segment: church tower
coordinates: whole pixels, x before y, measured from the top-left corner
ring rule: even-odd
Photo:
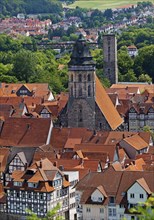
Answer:
[[[68,126],[73,127],[86,127],[91,129],[95,129],[95,63],[93,60],[86,42],[82,35],[81,35],[76,42],[74,46],[70,61],[68,66],[69,68],[69,99],[67,107],[68,121]]]
[[[81,35],[76,42],[74,46],[70,61],[68,65],[69,70],[68,74],[69,76],[69,80],[68,84],[69,88],[69,98],[67,103],[64,108],[61,112],[58,121],[62,127],[84,127],[93,130],[116,130],[123,122],[123,121],[105,90],[95,73],[95,63],[92,58],[87,44],[85,39]]]
[[[117,61],[117,43],[116,36],[113,34],[109,34],[111,35],[104,35],[103,38],[103,48],[104,64],[103,68],[104,74],[105,77],[109,80],[111,84],[117,84],[118,80],[118,76]]]

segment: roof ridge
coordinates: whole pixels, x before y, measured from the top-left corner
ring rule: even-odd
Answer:
[[[40,173],[42,177],[46,182],[48,179],[45,173],[44,174],[44,170],[42,168],[38,168],[38,170]]]

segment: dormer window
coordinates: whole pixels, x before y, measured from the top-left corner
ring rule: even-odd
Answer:
[[[102,202],[103,198],[102,200],[102,197],[98,197],[98,202]]]
[[[115,202],[115,197],[111,196],[110,198],[109,196],[109,202],[110,204],[114,204]]]
[[[23,94],[27,94],[27,90],[20,90],[20,93]]]
[[[37,188],[38,183],[34,183],[30,182],[28,183],[28,187],[33,188]]]
[[[14,93],[17,91],[13,90],[11,92],[12,94],[16,94]]]
[[[62,183],[61,179],[57,179],[59,180],[54,180],[53,182],[53,186],[56,187],[60,186]]]
[[[22,182],[19,182],[15,181],[14,183],[14,187],[15,186],[21,187],[22,186]]]
[[[73,86],[71,86],[71,96],[73,96]]]
[[[82,94],[82,88],[79,88],[79,95],[81,98]]]

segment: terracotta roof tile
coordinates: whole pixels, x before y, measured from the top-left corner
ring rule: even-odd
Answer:
[[[135,181],[138,182],[141,186],[148,194],[152,194],[151,189],[150,191],[149,187],[146,182],[144,178],[141,178]]]
[[[150,195],[154,190],[153,178],[154,172],[152,171],[142,171],[144,172],[139,171],[133,172],[135,171],[115,171],[112,166],[102,173],[91,172],[89,173],[78,182],[76,186],[76,190],[81,191],[84,193],[82,197],[82,203],[87,203],[88,196],[89,198],[91,194],[98,186],[102,185],[105,192],[108,197],[112,196],[116,196],[115,197],[116,204],[119,204],[123,202],[124,196],[127,192],[128,189],[136,182],[138,182]],[[108,204],[108,199],[104,200],[104,204]],[[111,178],[112,176],[112,180],[111,182]],[[85,194],[85,199],[84,197]]]
[[[0,182],[0,204],[5,204],[6,202],[6,194],[5,194],[2,182]]]
[[[93,132],[85,128],[53,128],[52,131],[50,143],[53,148],[54,149],[58,151],[62,151],[66,143],[68,138],[75,139],[82,139],[82,141],[89,139]]]
[[[12,83],[2,83],[2,85],[1,85],[3,89],[3,96],[9,96],[13,93],[11,92],[14,91],[14,94],[12,95],[16,95],[16,92],[23,86],[27,88],[28,90],[34,94],[35,94],[35,98],[36,96],[39,97],[47,97],[49,94],[49,90],[48,83],[29,83],[25,84],[19,83],[16,84]]]
[[[35,118],[9,118],[4,122],[3,127],[1,132],[0,141],[0,145],[5,146],[40,146],[46,143],[48,135],[51,122],[51,119]]]
[[[74,149],[74,148],[76,144],[80,144],[82,140],[82,138],[68,138],[65,144],[64,148],[69,148]]]
[[[145,142],[138,134],[134,134],[136,135],[133,135],[124,139],[123,140],[137,150],[140,150],[144,148],[148,147],[149,143]]]
[[[114,159],[114,157],[116,149],[116,145],[107,145],[95,144],[87,143],[83,143],[79,145],[75,145],[74,151],[81,150],[84,156],[84,153],[92,152],[95,153],[100,153],[100,157],[102,152],[104,154],[106,153],[109,157],[110,161],[113,161]]]
[[[135,87],[139,88],[140,92],[141,93],[147,89],[152,89],[152,91],[154,87],[153,83],[152,85],[148,85],[148,83],[131,83],[133,84],[125,83],[123,84],[121,83],[117,84],[114,84],[110,87],[113,88],[126,88]]]
[[[10,149],[6,148],[0,148],[0,172],[4,172],[6,170],[8,158],[10,153]]]
[[[112,129],[112,130],[116,130],[123,122],[123,120],[120,116],[113,104],[106,92],[102,85],[97,77],[96,78],[96,102],[100,109],[106,119],[108,123]]]

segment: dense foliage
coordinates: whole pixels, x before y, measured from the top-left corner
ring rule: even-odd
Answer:
[[[16,40],[7,35],[1,34],[0,37],[0,81],[7,82],[47,82],[55,93],[59,93],[61,91],[66,91],[68,87],[68,69],[67,64],[71,58],[69,54],[62,55],[60,59],[56,59],[55,51],[46,48],[39,50],[36,44],[36,39],[28,37],[18,37]],[[136,81],[143,82],[149,82],[154,81],[154,30],[147,28],[134,28],[130,27],[127,31],[122,32],[122,34],[118,36],[118,59],[119,77],[119,81],[136,82]],[[102,44],[100,49],[96,49],[91,52],[96,62],[97,74],[102,81],[106,86],[110,85],[107,79],[104,78],[103,73],[103,57]],[[138,49],[138,55],[133,58],[129,57],[127,49],[127,45],[136,45]],[[75,41],[75,36],[73,36],[73,32],[75,27],[72,27],[67,30],[68,32],[68,36],[71,36]],[[31,48],[24,48],[23,43],[31,44]],[[67,38],[64,35],[63,38]]]
[[[132,214],[133,213],[134,214],[138,213],[138,219],[141,220],[153,220],[154,218],[154,195],[151,195],[147,200],[147,201],[143,203],[139,203],[137,207],[135,207],[130,210]]]
[[[78,7],[78,5],[75,9],[71,9],[67,10],[65,16],[68,18],[72,16],[76,16],[81,18],[83,28],[92,28],[101,27],[107,24],[115,24],[120,23],[124,20],[122,19],[131,19],[134,15],[135,13],[138,17],[139,16],[144,13],[144,9],[147,8],[150,10],[152,6],[152,3],[150,2],[138,2],[136,7],[125,8],[122,10],[117,12],[117,10],[114,10],[114,11],[110,9],[102,10],[96,9],[92,10],[84,8]],[[153,19],[152,16],[149,15],[147,18],[147,22],[151,24]]]
[[[55,52],[51,50],[40,50],[42,51],[23,49],[23,41],[25,44],[25,40],[30,43],[32,43],[31,38],[20,38],[15,40],[8,36],[4,35],[0,35],[0,81],[7,82],[18,82],[16,81],[25,82],[35,82],[48,83],[53,91],[57,93],[64,90],[68,88],[67,81],[68,78],[67,73],[67,63],[69,60],[69,56],[67,55],[57,61],[55,57]]]
[[[119,77],[120,81],[137,81],[137,80],[142,82],[146,81],[147,82],[154,81],[154,61],[153,63],[154,57],[154,29],[152,28],[140,28],[130,27],[130,28],[123,32],[118,38],[118,57]],[[138,49],[138,54],[136,57],[132,58],[129,57],[126,46],[130,46],[131,45],[135,45]]]
[[[62,12],[62,8],[61,3],[57,2],[59,1],[47,0],[0,0],[0,15],[1,17],[6,16],[15,16],[19,13],[29,14],[46,13],[55,13],[60,14],[58,13]]]

